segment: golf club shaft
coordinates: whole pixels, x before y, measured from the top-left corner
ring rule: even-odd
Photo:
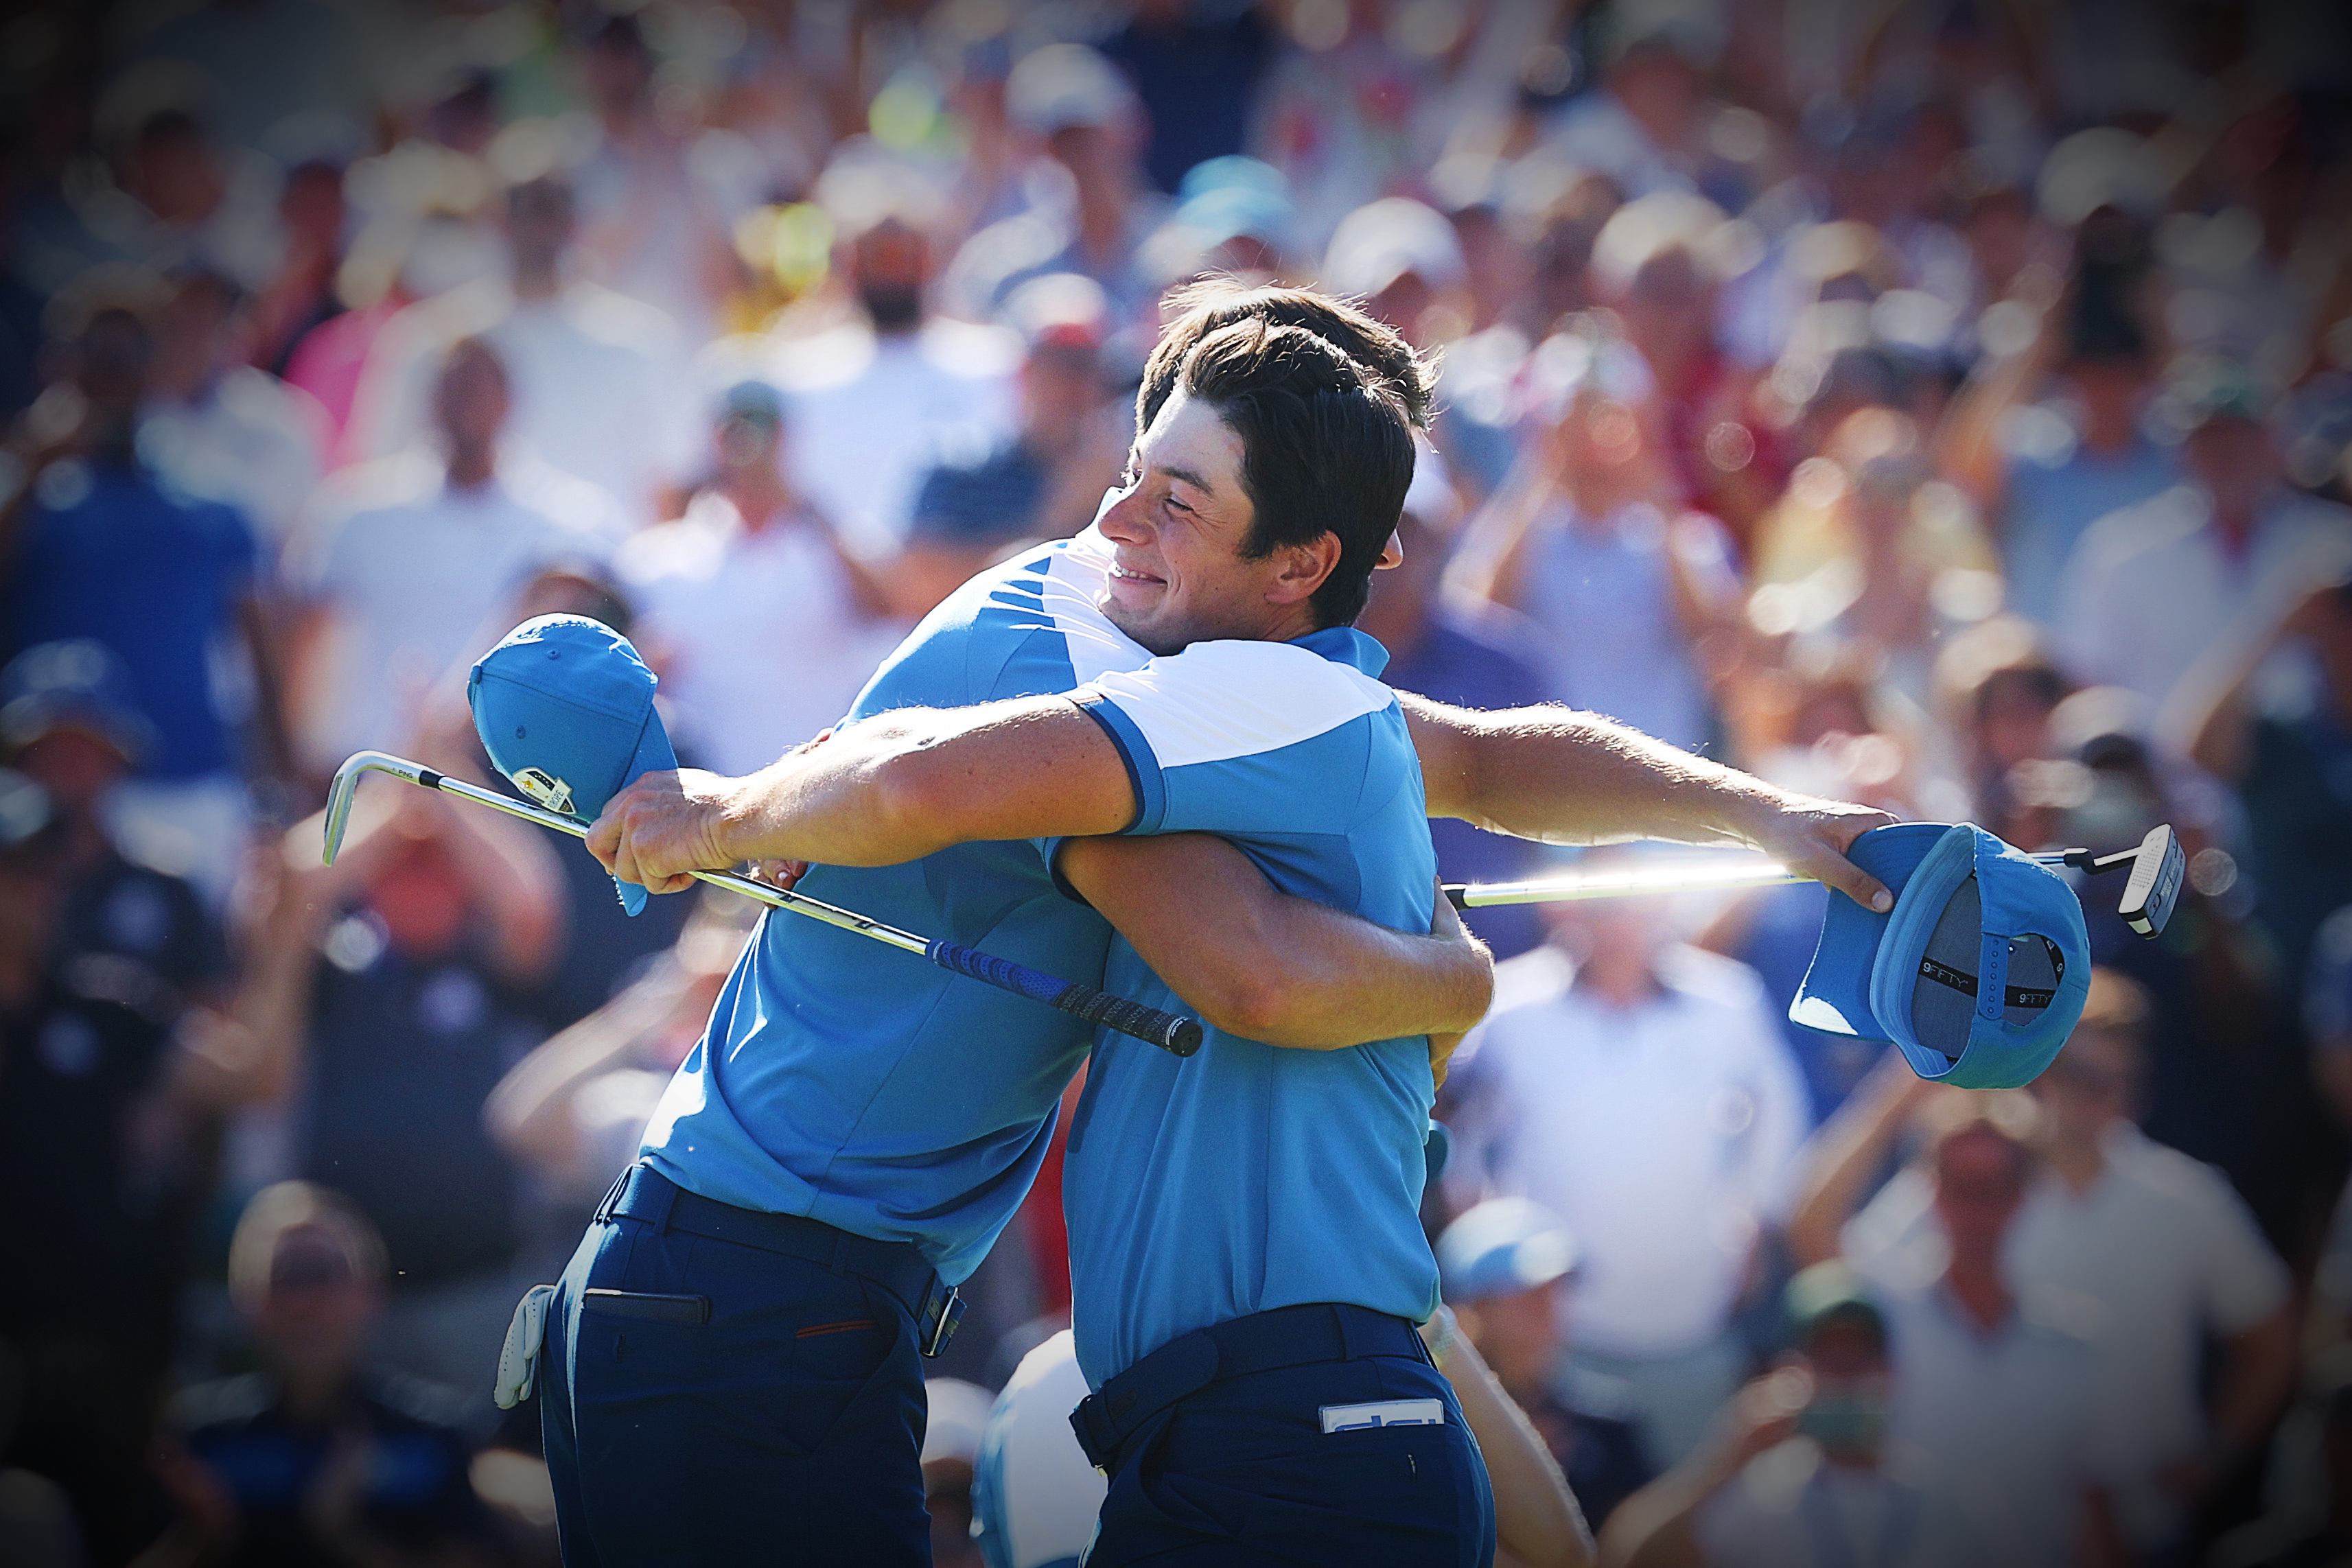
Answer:
[[[1157,1045],[1181,1058],[1192,1055],[1202,1044],[1202,1030],[1198,1020],[1154,1009],[955,944],[922,937],[841,907],[730,872],[697,870],[688,873],[698,880],[925,957],[944,967]],[[325,826],[324,860],[332,864],[345,833],[359,774],[380,772],[584,841],[588,823],[471,784],[410,760],[380,752],[354,753],[339,769],[330,792]]]
[[[1444,891],[1457,909],[1707,891],[1731,891],[1796,884],[1815,880],[1769,862],[1751,862],[1714,867],[1702,863],[1572,876],[1542,882],[1447,885]],[[2037,853],[2030,857],[2048,866],[2067,864],[2064,852]]]

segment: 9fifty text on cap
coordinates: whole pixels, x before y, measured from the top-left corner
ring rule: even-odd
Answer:
[[[1921,1077],[1972,1088],[2019,1088],[2046,1068],[2079,1019],[2088,988],[2089,947],[2079,900],[2066,879],[1972,824],[1914,824],[1877,829],[1856,841],[1849,857],[1896,892],[1895,908],[1887,915],[1874,915],[1841,894],[1832,895],[1819,947],[1789,1016],[1815,1030],[1895,1043]]]
[[[468,697],[478,736],[494,766],[530,799],[549,810],[590,820],[599,816],[611,798],[645,772],[677,768],[677,759],[652,699],[658,681],[626,638],[601,622],[578,615],[547,615],[521,623],[476,663],[469,674]],[[646,890],[632,883],[616,883],[624,905],[633,916],[645,907]]]

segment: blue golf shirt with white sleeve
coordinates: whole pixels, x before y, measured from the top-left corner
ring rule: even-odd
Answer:
[[[1219,1322],[1303,1302],[1340,1301],[1420,1322],[1437,1303],[1437,1268],[1418,1220],[1433,1087],[1425,1036],[1328,1051],[1280,1049],[1211,1029],[1198,1055],[1187,1061],[1107,1031],[1098,1032],[1064,1170],[1077,1359],[1094,1388],[1173,1338]],[[1395,929],[1427,931],[1433,908],[1434,866],[1418,759],[1395,695],[1375,679],[1387,656],[1376,641],[1339,627],[1288,643],[1205,643],[1133,672],[1104,673],[1075,695],[1121,746],[1142,805],[1129,833],[1212,831],[1239,845],[1277,887]],[[1109,989],[1154,1006],[1183,1006],[1123,939],[1113,935],[1106,971]]]
[[[1029,1189],[1048,1145],[1062,1092],[1092,1042],[1090,1025],[866,939],[783,911],[766,913],[722,990],[707,1030],[669,1085],[646,1131],[641,1158],[688,1191],[743,1208],[805,1216],[858,1236],[915,1244],[950,1284],[968,1279]],[[943,708],[1070,692],[1111,674],[1158,668],[1161,688],[1186,691],[1201,706],[1289,706],[1281,673],[1326,661],[1289,645],[1218,643],[1156,661],[1099,612],[1111,547],[1094,528],[979,575],[933,611],[874,676],[844,722],[911,706]],[[974,946],[1072,981],[1101,984],[1112,932],[1096,913],[1059,893],[1033,842],[970,843],[890,868],[815,867],[800,890],[901,928]],[[1426,930],[1431,891],[1424,873],[1418,910],[1399,903],[1395,923]],[[1158,772],[1146,787],[1146,821],[1168,817]],[[1415,774],[1410,837],[1427,853]],[[1339,885],[1332,903],[1355,908],[1356,889]],[[1244,659],[1205,650],[1260,650]]]

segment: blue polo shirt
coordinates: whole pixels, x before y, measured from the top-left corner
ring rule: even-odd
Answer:
[[[1425,1036],[1332,1051],[1281,1050],[1211,1029],[1199,1054],[1185,1061],[1121,1035],[1099,1032],[1066,1157],[1064,1195],[1071,1241],[1074,1327],[1080,1366],[1094,1387],[1176,1336],[1228,1319],[1301,1302],[1340,1301],[1420,1322],[1437,1303],[1437,1270],[1418,1220],[1433,1085]],[[1396,929],[1428,930],[1435,874],[1420,768],[1400,706],[1376,677],[1387,656],[1369,636],[1332,628],[1289,643],[1210,642],[1132,673],[1103,674],[1076,695],[1125,753],[1143,809],[1130,833],[1211,831],[1240,845],[1276,886]],[[1111,938],[1107,988],[1157,1007],[1183,1005],[1122,938]]]
[[[643,1157],[688,1190],[745,1208],[807,1216],[863,1237],[914,1242],[952,1284],[969,1277],[1028,1190],[1047,1146],[1061,1092],[1089,1047],[1089,1025],[875,942],[784,911],[767,912],[721,991],[704,1037],[685,1060],[647,1126]],[[1092,530],[977,576],[936,609],[879,669],[852,706],[848,721],[909,706],[943,708],[1069,691],[1108,669],[1139,669],[1151,658],[1095,608],[1106,580],[1109,546]],[[1059,895],[1030,842],[965,844],[897,867],[815,867],[799,890],[904,929],[974,946],[1066,979],[1094,984],[1101,975],[1110,928],[1097,914]]]

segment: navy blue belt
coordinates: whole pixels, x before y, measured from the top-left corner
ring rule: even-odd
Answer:
[[[1402,1356],[1431,1361],[1417,1328],[1404,1319],[1345,1303],[1309,1303],[1268,1311],[1217,1323],[1174,1339],[1108,1381],[1071,1413],[1070,1421],[1083,1450],[1097,1468],[1112,1472],[1124,1443],[1167,1406],[1201,1389],[1228,1379],[1307,1364],[1376,1356]]]
[[[597,1219],[632,1218],[656,1227],[792,1257],[869,1281],[894,1294],[915,1318],[923,1354],[934,1357],[945,1350],[965,1307],[956,1290],[942,1285],[935,1270],[912,1243],[884,1241],[854,1234],[805,1217],[747,1209],[714,1200],[683,1188],[648,1166],[635,1163],[624,1172],[597,1211]]]

